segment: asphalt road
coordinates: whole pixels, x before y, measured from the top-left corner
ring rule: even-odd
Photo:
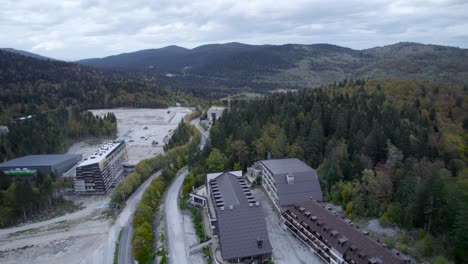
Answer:
[[[189,248],[184,239],[184,226],[183,217],[179,205],[179,201],[178,197],[185,178],[188,173],[188,169],[184,168],[179,171],[180,173],[168,189],[164,202],[166,227],[168,259],[168,263],[173,264],[186,264],[190,263],[189,258],[190,255]],[[201,132],[202,137],[199,146],[202,150],[209,135],[199,126],[200,119],[196,118],[190,122]]]
[[[129,263],[129,264],[134,262],[132,253],[131,242],[133,234],[133,228],[131,224],[128,224],[123,228],[122,235],[119,246],[119,250],[118,263]]]
[[[185,243],[184,236],[184,230],[183,217],[178,202],[178,198],[180,189],[183,184],[185,177],[188,173],[188,169],[184,168],[170,186],[165,197],[165,213],[167,240],[168,250],[168,263],[175,264],[189,264],[188,256],[189,258],[188,248]]]
[[[204,131],[204,130],[200,125],[200,118],[196,118],[191,121],[191,124],[195,126],[201,133],[202,136],[201,139],[199,147],[199,149],[202,149],[204,146],[206,142],[209,137],[209,133]]]
[[[187,263],[188,255],[185,249],[185,245],[183,237],[183,222],[181,213],[178,204],[178,193],[188,172],[185,170],[172,184],[169,189],[165,201],[165,208],[177,208],[171,211],[173,214],[170,219],[174,219],[177,224],[177,228],[173,232],[169,232],[173,228],[168,228],[168,242],[170,246],[172,240],[174,247],[168,246],[176,250],[169,250],[169,263],[173,263],[180,264]],[[123,226],[123,231],[119,246],[118,264],[133,264],[134,260],[132,252],[131,243],[133,232],[131,221],[132,221],[132,217],[128,217]],[[152,179],[160,174],[159,171],[143,184],[130,198],[127,202],[125,210],[133,214],[144,190],[148,187]],[[199,125],[200,119],[196,118],[190,122],[200,131],[202,136],[199,148],[201,149],[205,144],[209,134],[203,130]],[[182,258],[184,262],[172,262],[170,260],[178,257],[171,257],[171,252],[177,256],[179,251],[185,253],[179,255],[186,256]],[[170,239],[178,236],[183,243],[177,242],[178,239]],[[165,222],[169,224],[173,222]],[[167,219],[167,212],[166,214],[166,221]],[[184,250],[180,251],[182,247]]]
[[[125,209],[121,213],[117,221],[115,226],[125,228],[124,229],[119,246],[118,264],[133,264],[134,262],[131,245],[131,241],[133,233],[132,224],[133,215],[140,200],[144,192],[154,178],[160,175],[160,171],[154,174],[139,187],[131,197],[127,200]],[[121,232],[119,227],[118,232]]]

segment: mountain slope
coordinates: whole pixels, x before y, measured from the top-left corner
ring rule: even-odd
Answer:
[[[19,50],[11,48],[0,48],[0,50],[17,54],[33,58],[43,60],[57,60],[52,58],[44,56],[29,52],[21,50]]]
[[[91,59],[78,61],[78,63],[101,68],[122,68],[145,72],[145,78],[151,78],[157,76],[164,79],[165,73],[171,73],[168,83],[176,83],[180,86],[194,87],[216,87],[265,89],[269,90],[278,88],[317,87],[321,85],[340,81],[344,79],[395,77],[407,79],[426,79],[436,81],[464,84],[468,84],[468,49],[413,43],[403,43],[363,50],[356,50],[328,44],[301,45],[295,44],[279,45],[263,45],[259,46],[236,43],[206,45],[191,49],[176,48],[172,46],[160,49],[147,50],[113,56],[100,59]]]
[[[0,123],[7,122],[12,119],[27,115],[33,115],[57,108],[62,105],[67,106],[80,106],[84,108],[95,108],[128,106],[147,107],[164,107],[175,102],[175,93],[153,82],[148,82],[129,77],[125,78],[118,74],[107,72],[73,63],[36,59],[9,52],[0,51],[0,101],[3,105],[0,109]]]

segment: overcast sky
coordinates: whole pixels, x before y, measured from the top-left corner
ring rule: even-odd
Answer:
[[[447,45],[468,48],[468,0],[411,0],[393,1],[377,0],[373,1],[353,0],[343,1],[327,0],[247,0],[110,0],[78,0],[74,1],[46,0],[0,0],[0,47],[9,47],[28,51],[51,57],[68,60],[105,56],[144,49],[175,45],[191,48],[209,43],[241,42],[250,44],[321,43],[329,43],[359,49],[385,45],[405,41]]]

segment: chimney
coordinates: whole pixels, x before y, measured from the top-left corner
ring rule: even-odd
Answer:
[[[267,160],[270,160],[272,155],[270,150],[269,152],[268,150],[267,156]]]
[[[257,239],[257,244],[258,248],[262,248],[263,246],[263,237],[262,239],[261,237]]]

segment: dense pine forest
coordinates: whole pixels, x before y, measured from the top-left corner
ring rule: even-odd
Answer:
[[[113,113],[109,113],[103,117],[94,116],[91,112],[83,111],[78,107],[61,108],[42,114],[32,116],[23,120],[17,120],[9,124],[9,133],[0,136],[0,162],[2,162],[16,157],[33,154],[41,154],[65,152],[70,142],[92,136],[95,137],[114,137],[117,131],[117,120]]]
[[[139,80],[128,75],[124,77],[116,73],[103,71],[72,63],[48,60],[40,60],[0,50],[0,101],[3,105],[0,109],[0,124],[5,124],[16,118],[29,115],[34,115],[58,108],[60,106],[80,106],[84,109],[119,107],[166,107],[175,103],[176,99],[183,104],[188,97],[186,94],[179,93],[176,89],[171,90],[158,84]]]
[[[111,112],[103,117],[94,116],[91,112],[81,111],[78,107],[60,108],[56,110],[11,123],[8,134],[0,136],[0,162],[24,155],[65,152],[70,140],[76,140],[91,136],[98,137],[104,136],[109,137],[115,137],[117,124],[116,118]],[[40,213],[51,211],[58,205],[63,205],[64,201],[62,194],[63,187],[71,186],[55,175],[44,175],[40,174],[32,180],[12,179],[0,171],[0,227],[14,224],[31,218]]]
[[[468,88],[420,81],[381,80],[377,81],[359,81],[345,81],[327,88],[271,96],[263,100],[242,104],[230,113],[226,113],[212,128],[210,138],[212,143],[191,163],[194,167],[184,186],[184,193],[188,192],[191,185],[202,184],[205,171],[241,168],[245,169],[255,161],[265,159],[268,152],[275,158],[298,157],[317,169],[326,200],[342,206],[350,218],[379,218],[382,225],[396,225],[404,229],[418,231],[415,239],[402,236],[398,241],[391,241],[391,245],[418,258],[431,259],[438,255],[444,255],[460,264],[468,258],[468,191],[468,133],[468,101]]]
[[[65,152],[70,143],[88,137],[115,137],[117,121],[112,113],[99,118],[86,110],[92,108],[123,107],[166,107],[177,102],[184,103],[191,97],[174,89],[170,90],[153,82],[140,81],[128,74],[124,76],[114,72],[106,72],[72,63],[34,58],[0,50],[0,126],[8,127],[8,132],[2,130],[0,134],[0,162],[26,155]],[[0,178],[0,226],[15,224],[20,220],[26,220],[37,214],[55,208],[57,204],[62,204],[61,191],[64,186],[62,181],[53,175],[40,175],[32,181],[12,180],[2,174]]]

